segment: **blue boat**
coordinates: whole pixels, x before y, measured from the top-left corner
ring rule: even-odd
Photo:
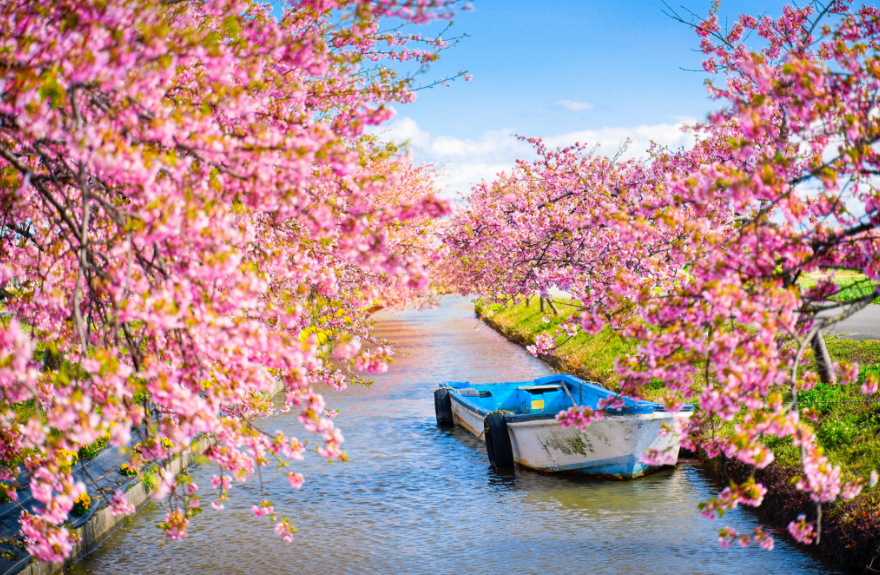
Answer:
[[[495,468],[511,468],[516,463],[542,472],[575,471],[624,479],[638,477],[657,469],[662,465],[643,463],[642,456],[648,449],[660,455],[664,465],[673,465],[677,462],[680,438],[671,432],[675,419],[692,416],[693,405],[685,405],[679,413],[667,412],[660,403],[624,398],[621,409],[603,411],[604,418],[593,422],[582,432],[574,427],[563,428],[556,419],[557,414],[574,406],[588,406],[596,410],[600,400],[616,398],[618,394],[570,375],[560,374],[528,381],[499,383],[472,384],[468,382],[444,382],[435,392],[435,408],[438,426],[445,427],[457,424],[485,442],[490,461]]]

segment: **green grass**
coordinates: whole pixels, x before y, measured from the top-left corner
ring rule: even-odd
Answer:
[[[814,388],[797,393],[800,407],[813,410],[815,417],[813,424],[818,442],[832,464],[839,465],[846,476],[866,476],[873,470],[880,470],[880,397],[863,395],[860,388],[868,373],[880,377],[880,341],[870,340],[848,340],[827,336],[826,341],[832,360],[858,361],[860,365],[859,379],[856,384],[832,386],[820,383]],[[793,466],[799,464],[799,449],[792,445],[791,439],[768,438],[767,445],[772,448],[780,465]]]
[[[880,340],[851,340],[826,335],[826,344],[833,361],[857,362],[860,367],[859,379],[856,384],[842,385],[830,385],[819,383],[814,388],[798,392],[799,407],[812,409],[817,441],[832,464],[840,466],[845,477],[865,477],[873,470],[880,470],[880,396],[865,396],[860,389],[868,373],[880,377]],[[781,439],[768,435],[765,439],[766,445],[773,450],[777,464],[786,467],[800,466],[800,449],[794,446],[790,437]],[[722,434],[732,431],[739,418],[719,426],[718,433]],[[807,363],[803,369],[816,370],[811,350],[805,356]]]
[[[110,438],[109,435],[105,435],[93,443],[89,445],[82,447],[78,450],[78,455],[81,460],[93,460],[109,443]]]
[[[554,355],[563,360],[569,372],[587,380],[597,382],[609,389],[616,389],[618,385],[618,377],[614,370],[614,364],[616,359],[633,351],[636,346],[610,330],[606,329],[594,336],[580,331],[573,339],[563,335],[556,340],[560,346],[554,351]],[[553,299],[560,313],[556,316],[549,307],[542,312],[537,298],[532,298],[529,305],[522,303],[506,310],[496,305],[487,307],[477,304],[477,314],[489,320],[515,339],[531,344],[539,334],[545,333],[553,338],[559,326],[577,310],[568,299]],[[550,321],[544,322],[544,317]]]
[[[860,299],[874,292],[876,287],[880,282],[873,281],[864,276],[853,276],[849,277],[836,277],[833,282],[842,289],[829,299],[845,302]],[[805,291],[814,287],[818,284],[818,280],[814,279],[804,279],[799,281],[800,288]],[[874,299],[872,303],[876,304],[880,303],[880,295]]]

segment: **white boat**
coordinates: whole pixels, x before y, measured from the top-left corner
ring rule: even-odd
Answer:
[[[516,463],[540,471],[576,471],[620,478],[635,478],[657,469],[660,465],[644,463],[642,457],[649,449],[663,454],[664,463],[674,465],[678,457],[680,438],[671,432],[676,417],[691,417],[694,406],[686,404],[679,413],[667,412],[661,404],[625,398],[621,410],[604,410],[602,419],[594,421],[582,432],[575,427],[563,428],[556,419],[557,414],[576,405],[598,409],[599,400],[616,398],[613,392],[570,375],[561,374],[524,382],[490,383],[473,385],[467,382],[444,382],[435,392],[435,407],[438,423],[441,427],[458,424],[486,443],[490,461],[495,468],[510,468]],[[668,432],[660,433],[665,422]]]

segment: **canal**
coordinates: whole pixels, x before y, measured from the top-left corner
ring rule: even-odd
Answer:
[[[794,574],[842,573],[821,563],[779,535],[775,551],[735,547],[724,549],[717,543],[717,528],[728,525],[746,533],[759,524],[749,512],[738,510],[712,522],[698,515],[696,503],[718,492],[719,486],[697,467],[685,465],[630,482],[594,479],[577,475],[550,475],[519,469],[511,476],[499,476],[490,469],[484,448],[465,432],[436,429],[432,392],[445,379],[479,382],[530,379],[550,374],[551,369],[476,320],[471,303],[461,298],[447,298],[439,309],[378,317],[378,334],[398,343],[407,354],[397,358],[388,373],[377,377],[371,389],[352,388],[340,393],[323,390],[329,407],[341,410],[336,420],[345,435],[350,462],[329,464],[311,456],[296,469],[307,477],[302,489],[294,491],[281,473],[264,473],[263,489],[268,499],[299,528],[293,543],[280,542],[266,518],[256,521],[249,508],[263,499],[258,481],[235,485],[225,511],[214,512],[203,497],[205,512],[193,521],[188,540],[165,541],[156,526],[165,516],[157,504],[150,504],[75,568],[78,574],[194,574],[205,575],[272,573],[336,574],[348,573],[527,574]],[[278,429],[307,439],[292,414],[281,414],[263,423],[266,430]],[[196,483],[210,490],[211,465],[193,471]]]

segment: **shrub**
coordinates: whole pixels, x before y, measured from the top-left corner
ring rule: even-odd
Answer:
[[[87,493],[82,493],[75,499],[73,508],[73,512],[79,515],[85,515],[88,511],[91,504],[91,499]]]

